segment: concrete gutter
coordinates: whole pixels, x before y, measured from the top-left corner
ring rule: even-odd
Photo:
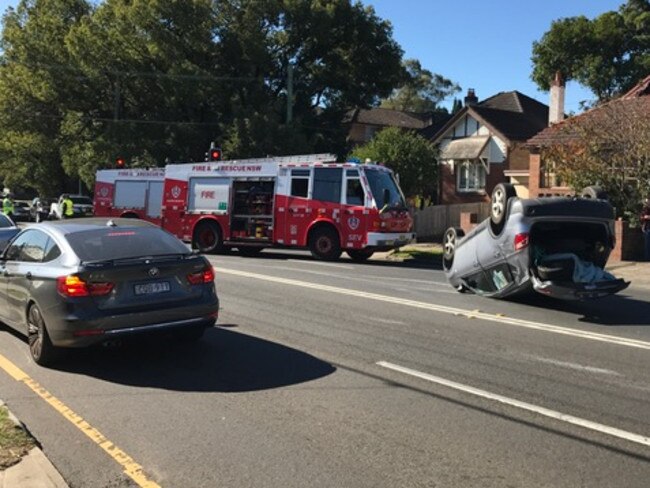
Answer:
[[[60,474],[48,459],[40,448],[34,447],[20,462],[3,471],[0,471],[0,488],[70,488]],[[9,418],[20,428],[26,430],[23,424],[9,411]],[[0,399],[0,406],[6,406]]]

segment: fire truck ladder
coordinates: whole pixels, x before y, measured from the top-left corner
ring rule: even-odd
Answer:
[[[242,163],[268,163],[291,164],[321,163],[336,162],[336,155],[328,153],[322,153],[320,154],[315,154],[297,155],[276,157],[256,158],[220,161],[219,164],[228,163],[230,164],[235,163],[239,164]]]

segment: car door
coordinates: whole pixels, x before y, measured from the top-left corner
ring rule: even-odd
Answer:
[[[48,242],[52,239],[45,233],[36,229],[28,229],[21,233],[12,243],[7,250],[5,257],[3,273],[6,280],[6,319],[11,326],[20,329],[25,324],[27,305],[33,296],[34,284],[40,281],[42,273],[42,263],[48,249]]]

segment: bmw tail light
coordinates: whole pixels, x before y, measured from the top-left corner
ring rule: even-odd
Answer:
[[[515,236],[514,241],[514,247],[515,251],[517,251],[526,248],[529,244],[529,233],[520,233]]]
[[[214,270],[211,265],[202,271],[194,273],[187,275],[188,282],[192,285],[197,285],[210,283],[214,281],[215,275]]]
[[[79,297],[88,296],[90,294],[85,282],[75,275],[57,277],[57,291],[62,295],[68,297]]]
[[[75,275],[69,275],[57,278],[57,290],[62,296],[69,297],[100,296],[107,295],[113,290],[114,284],[109,282],[103,282],[87,283],[79,277]]]

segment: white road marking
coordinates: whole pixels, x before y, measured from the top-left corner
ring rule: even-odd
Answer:
[[[546,408],[493,393],[487,391],[408,368],[383,361],[378,361],[376,365],[392,370],[466,393],[524,410],[567,423],[605,434],[620,438],[643,446],[650,447],[650,437],[645,436],[570,415]]]
[[[384,295],[337,287],[272,276],[219,267],[216,274],[222,273],[292,286],[296,286],[321,291],[390,303],[459,316],[504,324],[522,328],[547,332],[635,348],[650,350],[650,342],[575,329],[537,322],[481,312],[480,310],[470,310],[434,304]]]
[[[400,325],[406,325],[405,322],[401,321],[392,320],[373,317],[368,317],[363,319],[368,322],[377,322],[389,324]]]
[[[526,356],[529,358],[536,361],[576,370],[581,371],[598,374],[602,374],[614,376],[624,376],[617,372],[612,370],[606,369],[583,365],[577,363],[567,362],[557,360],[550,358],[546,358],[538,356]]]

